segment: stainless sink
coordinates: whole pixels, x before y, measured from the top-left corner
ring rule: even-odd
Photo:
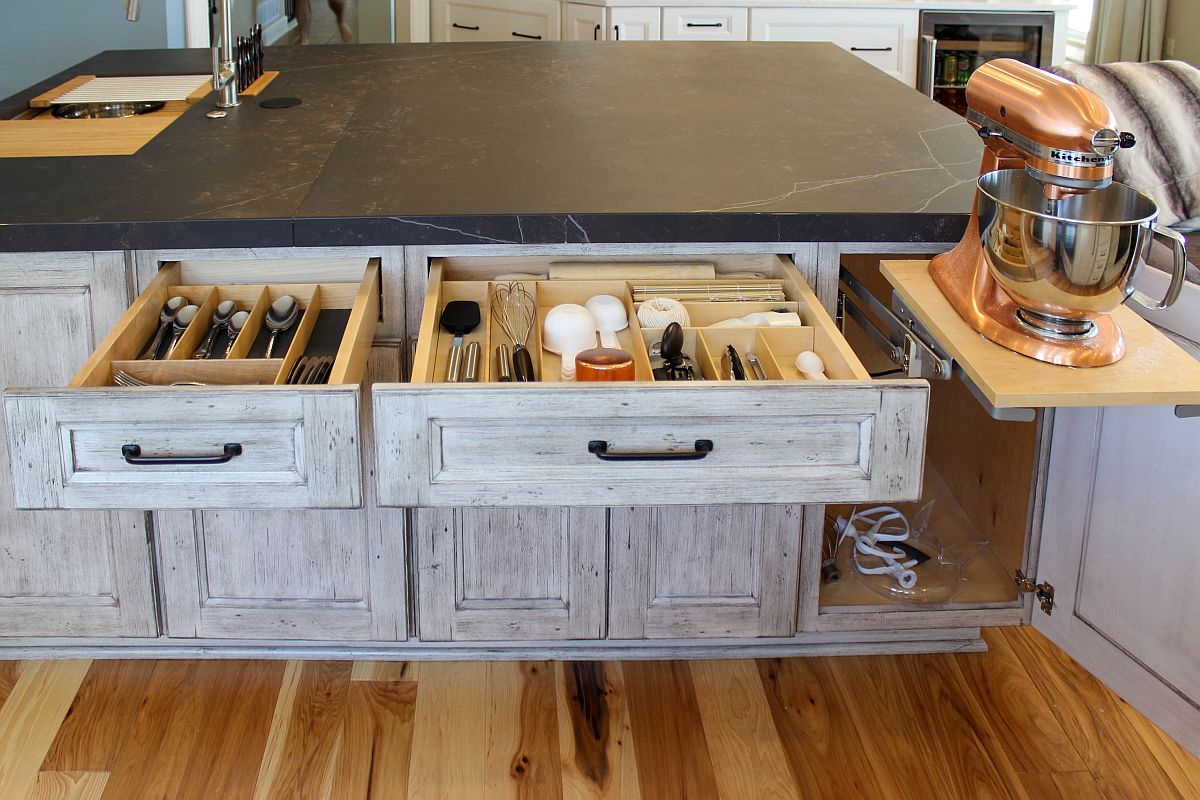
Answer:
[[[71,103],[54,106],[52,113],[55,118],[70,119],[118,118],[146,114],[162,109],[166,103],[159,101],[146,101],[142,102],[111,102]]]

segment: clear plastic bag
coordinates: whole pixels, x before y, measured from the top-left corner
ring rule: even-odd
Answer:
[[[849,518],[839,518],[835,524],[837,539],[836,565],[843,575],[850,574],[876,594],[888,600],[914,604],[942,604],[951,602],[965,586],[965,567],[988,543],[984,540],[943,543],[930,527],[935,502],[929,501],[910,522],[897,508],[885,506],[853,511]],[[846,530],[847,523],[852,525],[857,537]]]

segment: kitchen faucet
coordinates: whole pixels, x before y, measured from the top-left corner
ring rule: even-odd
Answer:
[[[218,14],[217,33],[219,37],[212,47],[212,88],[220,94],[216,109],[207,115],[214,118],[225,117],[225,109],[238,106],[237,79],[234,57],[231,16],[231,0],[209,0],[210,13]],[[125,9],[127,21],[136,22],[140,19],[140,8],[141,0],[126,0]]]
[[[237,72],[235,67],[231,15],[231,0],[210,0],[210,9],[215,6],[218,17],[218,32],[219,38],[212,46],[213,62],[212,88],[221,94],[217,102],[217,110],[209,112],[208,116],[217,118],[225,116],[225,109],[239,106],[237,79]],[[127,0],[127,2],[139,2],[139,0]]]

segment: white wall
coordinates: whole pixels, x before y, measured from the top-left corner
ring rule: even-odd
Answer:
[[[140,19],[137,23],[126,22],[123,0],[0,0],[3,13],[0,28],[0,98],[4,98],[99,52],[112,49],[165,48],[171,38],[181,39],[180,18],[168,21],[167,2],[179,5],[179,0],[142,0]]]
[[[1167,47],[1164,48],[1166,57],[1183,60],[1200,67],[1200,0],[1171,0],[1169,5],[1166,26]],[[1173,39],[1173,51],[1171,47]]]

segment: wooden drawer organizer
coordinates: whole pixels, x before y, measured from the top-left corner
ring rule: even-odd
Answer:
[[[199,382],[208,385],[285,385],[296,362],[303,356],[335,356],[333,367],[323,384],[358,383],[363,365],[360,345],[364,313],[353,319],[356,305],[364,312],[369,301],[373,278],[352,282],[196,285],[180,284],[180,266],[176,263],[163,269],[131,309],[132,316],[117,327],[117,336],[100,348],[73,380],[70,386],[115,386],[113,376],[118,370],[151,384],[166,386],[179,382]],[[159,350],[165,357],[157,360],[142,357],[158,330],[160,309],[173,296],[181,296],[201,309],[168,354],[170,331]],[[214,310],[224,300],[233,300],[237,310],[251,314],[226,355],[227,333],[217,334],[211,359],[192,358],[209,333]],[[302,314],[292,327],[278,335],[271,359],[264,356],[270,334],[264,319],[272,303],[286,294],[296,299]]]
[[[4,402],[16,505],[22,508],[266,508],[355,507],[362,505],[360,407],[362,378],[381,307],[379,264],[362,259],[170,263],[160,271],[64,389],[7,389]],[[190,357],[207,333],[213,309],[227,297],[252,314],[227,359],[195,360]],[[162,306],[176,294],[202,307],[165,361],[139,358],[158,328]],[[279,341],[280,358],[253,358],[265,345],[262,320],[271,301],[284,293],[296,297],[304,311],[288,340]],[[326,384],[282,386],[298,357],[318,346],[335,358]],[[114,386],[116,369],[153,384],[145,387]],[[334,312],[332,326],[322,322],[322,312]],[[206,385],[170,385],[179,382],[199,382]]]
[[[495,348],[506,340],[485,310],[498,274],[545,271],[548,259],[449,259],[432,263],[410,384],[377,384],[372,389],[380,502],[396,506],[521,505],[662,505],[706,503],[780,503],[913,499],[920,493],[928,392],[924,380],[873,381],[790,260],[774,256],[722,257],[714,283],[734,283],[725,273],[742,273],[751,262],[766,279],[783,286],[784,300],[765,303],[697,303],[692,312],[697,325],[767,307],[796,309],[805,327],[762,329],[689,327],[685,349],[704,379],[672,382],[653,381],[648,350],[662,332],[639,328],[629,281],[620,278],[620,264],[595,265],[587,280],[530,280],[527,287],[536,294],[539,324],[553,304],[584,301],[597,293],[624,297],[631,328],[617,334],[621,346],[635,356],[636,380],[622,383],[560,382],[560,357],[541,350],[537,330],[531,338],[538,383],[495,382]],[[482,323],[463,342],[478,341],[482,349],[478,384],[444,382],[452,335],[440,328],[440,315],[447,301],[467,299],[480,302]],[[768,380],[726,381],[717,366],[727,343],[757,354],[768,375]],[[811,348],[823,358],[830,381],[804,380],[793,364],[796,353]]]
[[[807,321],[799,301],[788,299],[775,301],[683,301],[691,324],[684,328],[684,352],[692,358],[700,381],[732,381],[721,367],[725,347],[733,344],[746,367],[748,381],[753,380],[746,360],[749,353],[758,356],[769,381],[800,381],[808,379],[794,366],[797,354],[808,349],[820,355],[830,379],[870,379],[867,371],[841,343],[840,335]],[[539,382],[560,383],[561,357],[541,347],[541,336],[547,314],[556,305],[567,303],[582,305],[596,295],[612,295],[624,301],[630,327],[615,334],[620,348],[634,356],[636,382],[654,382],[650,350],[662,339],[662,328],[642,328],[638,320],[634,287],[652,288],[661,296],[670,296],[672,287],[735,286],[754,288],[780,282],[763,280],[628,281],[620,280],[518,280],[536,301],[536,322],[528,340]],[[413,382],[444,383],[454,336],[439,325],[440,312],[451,301],[468,300],[480,304],[482,323],[462,339],[464,348],[473,340],[482,348],[477,380],[481,383],[498,382],[497,348],[501,343],[513,348],[491,311],[491,300],[498,282],[440,280],[440,267],[434,267],[425,318],[434,324],[422,330],[422,340],[433,344],[428,348],[419,346]],[[708,328],[714,323],[760,311],[793,311],[801,316],[802,326],[755,327],[751,326]]]

